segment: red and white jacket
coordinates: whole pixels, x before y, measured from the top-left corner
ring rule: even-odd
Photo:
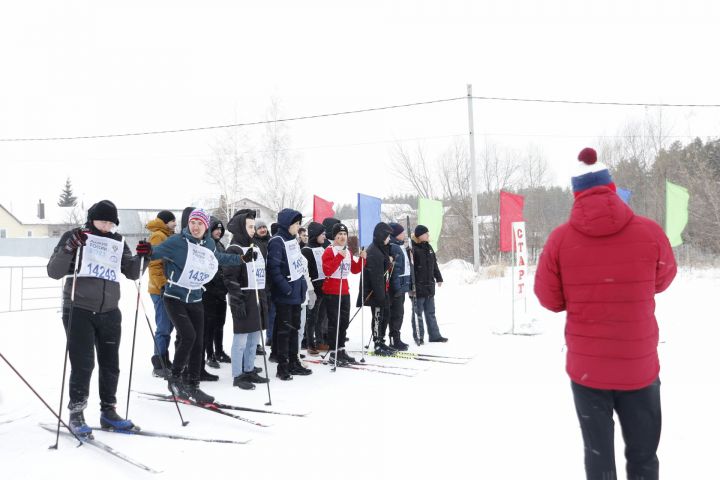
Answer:
[[[349,273],[356,274],[361,272],[362,268],[362,264],[359,258],[349,255],[347,259],[344,258],[339,247],[331,245],[324,250],[322,257],[322,268],[326,277],[322,289],[324,295],[337,295],[341,291],[341,295],[349,295],[348,279]],[[342,286],[339,284],[342,280]]]

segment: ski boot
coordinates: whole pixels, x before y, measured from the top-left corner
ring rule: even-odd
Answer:
[[[77,435],[82,438],[83,437],[93,439],[92,430],[85,421],[83,412],[81,409],[80,411],[72,412],[70,413],[69,422],[68,424],[73,432]]]
[[[118,415],[114,406],[101,407],[100,424],[102,429],[111,430],[138,430],[138,428],[134,425],[132,421],[124,419]]]

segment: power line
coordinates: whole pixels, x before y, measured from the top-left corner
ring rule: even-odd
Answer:
[[[0,142],[36,142],[99,139],[138,136],[159,135],[164,134],[192,132],[210,130],[252,126],[277,123],[331,117],[362,113],[419,106],[467,99],[467,97],[454,97],[456,98],[441,99],[403,104],[369,108],[339,112],[319,114],[278,119],[212,126],[197,127],[151,131],[110,134],[76,136],[62,137],[18,138],[0,138]]]
[[[613,101],[605,101],[607,102],[597,101],[550,99],[516,98],[508,97],[498,97],[474,96],[471,98],[478,100],[504,101],[509,102],[523,102],[546,103],[572,104],[589,105],[625,106],[656,107],[663,107],[706,108],[719,108],[720,104],[682,104],[660,103],[621,102]]]
[[[356,114],[450,102],[461,100],[468,100],[466,96],[401,104],[336,112],[277,119],[209,126],[149,131],[107,134],[57,137],[15,138],[0,138],[0,142],[38,142],[84,140],[172,134],[262,125],[276,123],[315,119]],[[511,102],[546,103],[556,104],[645,107],[691,108],[719,108],[720,104],[684,104],[602,101],[527,98],[507,97],[473,96],[471,98],[475,100]]]

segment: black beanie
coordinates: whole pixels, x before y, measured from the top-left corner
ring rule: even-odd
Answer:
[[[332,230],[332,234],[333,240],[337,234],[341,232],[345,232],[346,234],[348,233],[348,229],[347,228],[344,224],[340,223],[337,223],[333,225]]]
[[[93,205],[92,205],[88,211],[88,221],[91,222],[96,220],[101,221],[109,221],[113,223],[117,226],[119,223],[117,209],[114,203],[108,200],[103,200]]]
[[[396,237],[401,234],[404,230],[403,226],[398,223],[394,222],[392,222],[388,224],[392,230],[393,231],[392,236]]]
[[[176,219],[175,215],[171,212],[167,210],[162,210],[157,214],[157,218],[161,219],[165,224],[167,224]]]
[[[418,238],[429,231],[427,227],[423,225],[418,225],[415,227],[414,234],[416,238]]]

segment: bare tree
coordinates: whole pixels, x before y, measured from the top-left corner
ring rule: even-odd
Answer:
[[[261,202],[277,212],[285,208],[291,208],[302,211],[305,195],[303,180],[303,174],[298,158],[290,154],[290,136],[287,124],[277,121],[280,117],[280,108],[277,100],[273,100],[268,111],[267,119],[273,121],[266,125],[260,153],[261,162],[257,166],[263,179],[263,186],[261,192]]]
[[[254,186],[246,179],[254,177],[248,173],[253,171],[254,161],[254,156],[246,134],[235,129],[227,132],[225,137],[218,140],[212,148],[213,154],[205,163],[207,180],[216,190],[218,205],[215,212],[226,223],[232,216],[235,203],[245,196],[250,196],[254,194]]]
[[[409,187],[416,191],[419,196],[426,198],[434,198],[435,188],[433,178],[434,170],[427,160],[422,146],[419,143],[416,148],[416,156],[414,157],[409,153],[401,143],[398,143],[393,154],[393,168]]]

